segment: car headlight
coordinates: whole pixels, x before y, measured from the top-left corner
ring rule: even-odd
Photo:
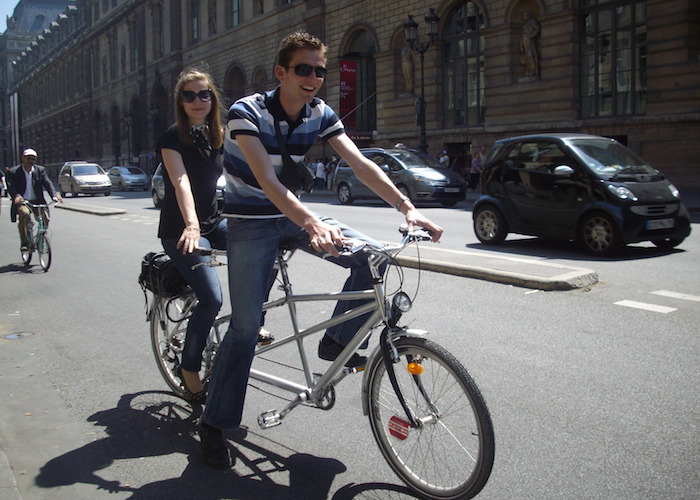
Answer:
[[[608,189],[616,196],[621,199],[629,199],[633,201],[637,201],[638,199],[631,190],[624,186],[619,186],[608,184]]]
[[[680,198],[680,193],[678,189],[672,184],[670,184],[669,183],[668,188],[674,198]]]
[[[80,185],[85,184],[85,181],[81,178],[75,178],[75,182]]]

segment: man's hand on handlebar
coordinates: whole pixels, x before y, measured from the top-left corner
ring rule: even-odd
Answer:
[[[431,236],[431,242],[438,242],[443,232],[443,228],[434,223],[425,217],[416,209],[414,208],[408,210],[405,215],[408,232],[413,231],[418,227],[425,229]]]

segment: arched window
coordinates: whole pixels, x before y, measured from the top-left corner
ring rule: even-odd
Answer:
[[[590,0],[587,7],[582,11],[582,27],[583,39],[581,45],[581,117],[614,116],[645,113],[646,91],[646,4],[644,0]]]
[[[264,92],[266,89],[266,78],[264,70],[259,68],[253,73],[253,88],[255,92],[260,93]]]
[[[242,70],[237,65],[229,68],[226,74],[223,88],[224,94],[225,107],[228,108],[233,102],[246,95],[245,86],[245,77]]]
[[[484,17],[477,4],[469,0],[458,4],[447,18],[443,39],[444,43],[443,54],[445,91],[444,112],[445,127],[483,124],[484,92],[484,60],[483,51],[484,43],[481,31],[484,27]]]

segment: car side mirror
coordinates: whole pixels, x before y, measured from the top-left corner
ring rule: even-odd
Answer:
[[[574,169],[567,165],[561,165],[556,167],[555,167],[553,171],[553,174],[559,177],[568,177],[574,174]]]

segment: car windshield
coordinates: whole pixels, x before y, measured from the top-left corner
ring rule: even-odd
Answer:
[[[645,162],[626,147],[616,142],[604,139],[578,139],[572,141],[573,148],[588,166],[597,174],[612,178],[621,176],[656,175],[656,170]]]
[[[104,174],[101,168],[97,165],[77,165],[73,167],[73,175],[95,175]]]
[[[419,168],[426,168],[430,167],[435,168],[440,168],[439,162],[431,156],[426,153],[410,151],[408,150],[397,150],[390,153],[408,168],[410,169]]]
[[[134,175],[141,175],[145,174],[138,168],[134,167],[130,167],[125,169],[126,170],[125,174],[126,173]]]

